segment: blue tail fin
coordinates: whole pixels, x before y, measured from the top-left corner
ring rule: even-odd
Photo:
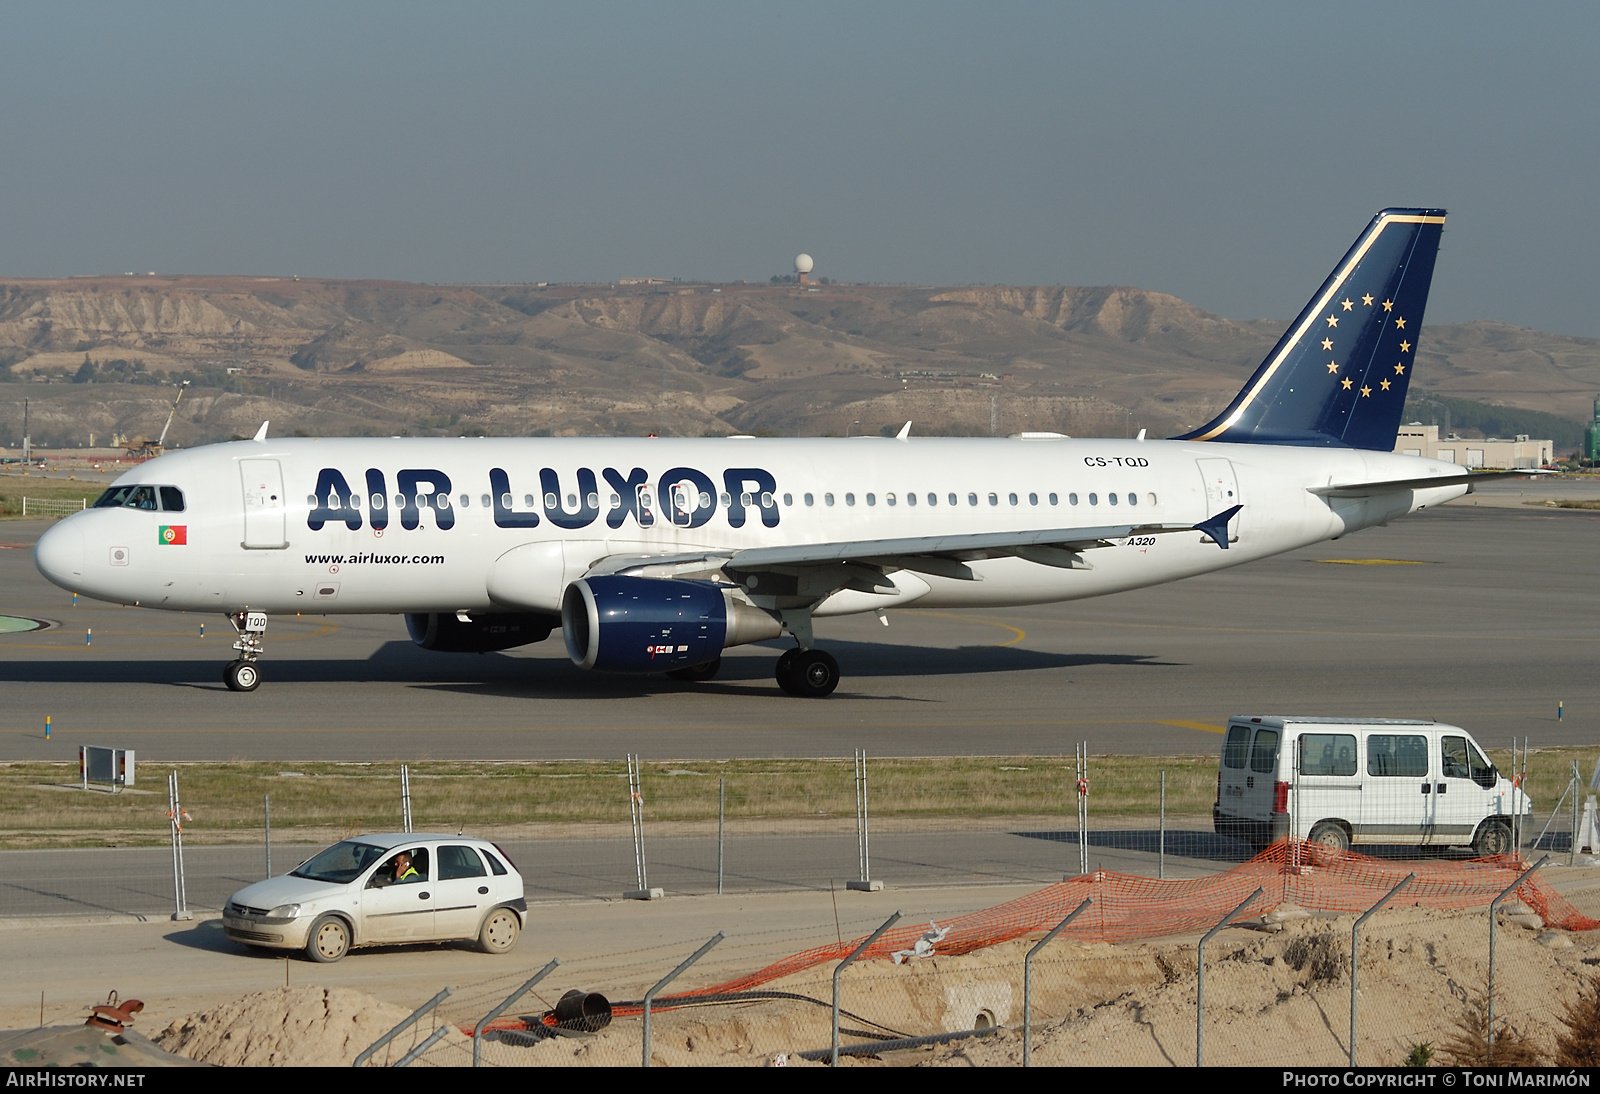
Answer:
[[[1224,442],[1346,447],[1387,451],[1393,449],[1416,354],[1416,347],[1445,216],[1443,209],[1389,209],[1380,211],[1226,410],[1209,424],[1175,439]]]

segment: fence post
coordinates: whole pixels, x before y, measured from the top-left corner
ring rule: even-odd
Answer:
[[[402,817],[402,831],[409,834],[413,831],[412,808],[408,765],[402,763],[400,770]]]
[[[1578,761],[1573,760],[1573,837],[1566,847],[1566,865],[1578,865]],[[51,736],[47,732],[44,736]]]
[[[1533,873],[1542,867],[1550,859],[1547,853],[1537,862],[1526,870],[1491,902],[1489,912],[1489,949],[1487,1011],[1487,1041],[1489,1058],[1491,1062],[1494,1042],[1495,957],[1496,921],[1499,904],[1513,893]]]
[[[1350,983],[1350,1030],[1348,1046],[1349,1066],[1353,1068],[1356,1064],[1358,969],[1357,952],[1360,928],[1368,919],[1382,908],[1395,896],[1415,879],[1416,874],[1410,873],[1355,921],[1352,928],[1351,974]]]
[[[648,887],[647,868],[643,843],[643,808],[640,758],[634,754],[626,754],[628,772],[630,816],[635,851],[637,888],[624,894],[627,899],[651,900],[664,896],[663,889]]]
[[[830,1066],[837,1067],[840,1041],[839,1027],[840,1015],[840,978],[843,970],[858,958],[869,946],[902,917],[902,912],[897,910],[835,967],[832,978],[832,1017],[831,1022],[832,1034]]]
[[[352,1067],[359,1068],[380,1048],[386,1045],[401,1033],[430,1012],[452,993],[452,989],[447,987],[442,990],[360,1053],[354,1060]],[[421,1048],[407,1055],[402,1062],[407,1064],[420,1053]],[[428,1043],[429,1045],[449,1026],[441,1028]]]
[[[186,906],[186,883],[183,860],[182,837],[182,825],[183,815],[178,787],[178,773],[174,769],[169,776],[169,812],[175,888],[175,910],[171,918],[174,922],[193,919]]]
[[[658,982],[645,994],[643,1003],[642,1067],[651,1067],[651,1017],[653,1001],[660,991],[683,972],[697,961],[707,952],[724,939],[724,933],[720,931]]]
[[[718,864],[717,877],[717,894],[722,895],[724,891],[724,876],[725,842],[724,828],[725,816],[725,778],[719,778],[718,850],[717,859]]]
[[[265,877],[270,879],[273,875],[272,870],[270,811],[270,795],[264,793],[263,798],[264,818],[265,856]]]
[[[524,983],[479,1021],[474,1028],[473,1037],[473,1067],[480,1066],[482,1036],[487,1026],[527,992],[556,968],[561,962],[553,958],[545,967]]]
[[[1024,996],[1024,1051],[1023,1068],[1031,1067],[1031,963],[1035,954],[1056,937],[1084,911],[1092,904],[1092,898],[1086,898],[1080,905],[1047,934],[1025,955]]]
[[[867,790],[866,756],[865,749],[856,749],[855,754],[856,817],[858,834],[858,859],[859,879],[847,881],[847,890],[874,892],[883,890],[882,880],[875,882],[870,879],[870,847]]]
[[[1203,1030],[1205,947],[1208,940],[1229,924],[1232,919],[1249,904],[1264,893],[1264,888],[1258,887],[1255,891],[1226,915],[1201,938],[1198,947],[1196,1020],[1196,1067],[1203,1067]]]
[[[1164,880],[1165,828],[1165,794],[1166,772],[1162,768],[1160,776],[1159,815],[1158,846],[1158,880]]]
[[[1075,747],[1078,837],[1079,852],[1079,876],[1089,873],[1087,844],[1088,826],[1088,797],[1089,787],[1087,742],[1085,741]]]

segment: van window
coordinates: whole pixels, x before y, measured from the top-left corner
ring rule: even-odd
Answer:
[[[1495,784],[1495,769],[1464,736],[1443,736],[1441,740],[1442,774],[1447,777],[1469,778],[1486,788],[1492,788]]]
[[[1271,773],[1276,771],[1277,763],[1279,735],[1276,730],[1261,729],[1257,731],[1251,755],[1251,771],[1259,773]]]
[[[1427,738],[1420,735],[1401,735],[1373,734],[1368,737],[1368,774],[1378,776],[1426,777],[1429,773]]]
[[[1223,753],[1223,765],[1230,769],[1241,769],[1245,766],[1248,754],[1248,747],[1250,728],[1246,726],[1234,726],[1229,729],[1225,742]]]
[[[1355,735],[1339,734],[1302,734],[1300,738],[1300,774],[1307,775],[1351,776],[1357,772]]]

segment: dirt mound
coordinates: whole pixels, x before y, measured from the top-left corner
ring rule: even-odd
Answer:
[[[196,1060],[226,1066],[350,1066],[358,1054],[406,1017],[409,1011],[353,989],[309,986],[257,993],[172,1023],[152,1039],[163,1049]],[[413,1035],[409,1030],[396,1046],[402,1053],[410,1048]],[[466,1038],[452,1030],[440,1045],[461,1043]],[[431,1030],[425,1028],[414,1036],[419,1043]]]
[[[1351,917],[1301,920],[1278,934],[1251,938],[1233,931],[1216,939],[1207,951],[1205,1063],[1238,1066],[1310,1066],[1338,1064],[1348,1057]],[[1159,975],[1096,977],[1100,961],[1070,949],[1036,966],[1033,1061],[1040,1065],[1189,1066],[1195,1059],[1196,952],[1193,944],[1117,947],[1122,954],[1144,953]],[[1413,1045],[1429,1044],[1439,1052],[1438,1062],[1452,1062],[1446,1048],[1475,1007],[1481,1009],[1487,971],[1486,917],[1410,909],[1366,926],[1360,944],[1358,1062],[1370,1066],[1399,1065]],[[1498,938],[1496,1014],[1528,1037],[1547,1063],[1552,1057],[1562,1006],[1592,982],[1597,940],[1593,934],[1561,935],[1566,945],[1553,945],[1548,934],[1506,926]],[[1020,1012],[1012,1017],[1010,1029],[985,1040],[941,1047],[924,1060],[933,1065],[1014,1065],[1022,1061]],[[1082,1000],[1091,977],[1107,988],[1099,1000]]]

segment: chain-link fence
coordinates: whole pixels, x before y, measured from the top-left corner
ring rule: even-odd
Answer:
[[[1169,880],[1203,877],[1246,860],[1275,833],[1215,827],[1212,803],[1229,801],[1229,769],[1214,757],[1137,758],[1108,756],[642,762],[631,777],[625,764],[444,764],[380,765],[202,764],[139,768],[140,782],[116,793],[81,789],[77,768],[17,763],[0,769],[0,838],[16,849],[0,851],[0,918],[76,915],[164,916],[173,912],[180,885],[170,844],[169,799],[144,787],[176,769],[182,799],[183,888],[190,911],[218,912],[232,892],[272,874],[281,874],[336,839],[369,831],[464,832],[497,840],[521,871],[529,900],[608,899],[660,889],[665,896],[859,887],[882,884],[897,888],[1015,883],[1040,885],[1099,870]],[[1472,827],[1503,813],[1515,845],[1574,863],[1596,838],[1582,835],[1590,791],[1573,773],[1593,760],[1589,753],[1550,750],[1525,760],[1495,755],[1503,771],[1518,771],[1517,800],[1467,801],[1489,793],[1469,778],[1368,777],[1357,791],[1313,784],[1338,780],[1301,772],[1286,790],[1287,820],[1318,847],[1328,846],[1324,814],[1393,827],[1393,844],[1356,843],[1358,851],[1396,859],[1472,857]],[[1475,808],[1452,845],[1403,843],[1443,815],[1417,812],[1424,799]],[[1363,817],[1359,810],[1386,810],[1387,820]]]
[[[548,968],[529,991],[526,971],[459,988],[419,1026],[385,1047],[371,1062],[393,1064],[438,1031],[439,1040],[414,1061],[423,1065],[578,1066],[838,1064],[1185,1066],[1196,1064],[1237,1066],[1572,1065],[1599,1033],[1594,946],[1573,928],[1597,925],[1568,906],[1550,904],[1548,888],[1508,863],[1476,881],[1481,896],[1502,882],[1514,891],[1497,911],[1492,963],[1489,907],[1441,908],[1439,876],[1414,875],[1375,912],[1357,926],[1358,914],[1277,902],[1269,881],[1205,943],[1202,996],[1200,932],[1107,942],[1104,921],[1089,910],[1044,944],[1040,930],[963,952],[961,921],[893,928],[848,967],[839,966],[869,935],[832,947],[825,961],[808,949],[749,973],[777,945],[810,941],[804,932],[694,939]],[[605,997],[610,1013],[561,1022],[559,1006],[569,993]],[[704,950],[653,1003],[646,1046],[642,1001],[652,985]],[[1364,869],[1360,856],[1324,867],[1277,866],[1280,871]],[[853,932],[869,925],[859,914],[846,924]],[[1533,905],[1564,923],[1552,927]],[[483,1021],[510,996],[512,1005]]]

